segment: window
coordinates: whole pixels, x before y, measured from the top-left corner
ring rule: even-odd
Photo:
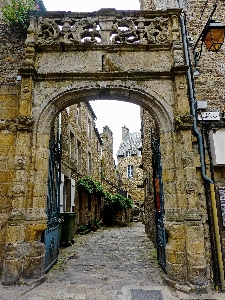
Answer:
[[[130,151],[126,151],[126,157],[130,157],[131,156],[131,152]]]
[[[88,118],[87,130],[88,134],[88,138],[91,139],[91,120]]]
[[[92,170],[92,166],[91,163],[92,165],[91,158],[91,154],[89,151],[88,154],[87,161],[88,159],[87,164],[87,170],[90,175]]]
[[[75,138],[74,134],[70,131],[70,135],[69,146],[69,152],[70,158],[76,159],[75,158]]]
[[[133,165],[128,165],[127,170],[127,178],[133,178]]]
[[[81,109],[80,104],[77,108],[76,112],[77,116],[76,114],[76,119],[77,125],[81,127]]]
[[[81,143],[78,139],[77,141],[77,166],[79,170],[81,170],[82,162],[82,154]]]

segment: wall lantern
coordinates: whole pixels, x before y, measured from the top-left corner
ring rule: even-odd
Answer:
[[[198,68],[198,62],[201,56],[203,41],[209,51],[217,52],[222,46],[224,42],[225,30],[225,26],[221,23],[212,19],[212,17],[217,7],[217,4],[214,4],[213,8],[214,7],[208,20],[196,42],[193,48],[193,53],[195,62],[195,66],[197,70]],[[196,53],[196,49],[198,45],[199,41],[201,41],[200,51]]]
[[[205,29],[203,33],[202,40],[205,44],[208,50],[210,51],[217,52],[222,46],[224,42],[225,28],[225,26],[221,23],[217,21],[211,19],[207,27],[205,27]]]

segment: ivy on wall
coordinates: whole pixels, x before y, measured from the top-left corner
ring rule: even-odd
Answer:
[[[78,180],[77,185],[86,192],[92,194],[97,194],[101,196],[104,196],[105,194],[104,188],[102,184],[97,180],[96,180],[89,176],[86,176]]]
[[[84,178],[79,179],[77,183],[79,188],[80,188],[84,191],[91,194],[96,194],[104,198],[104,203],[105,207],[112,210],[113,211],[117,212],[120,210],[124,210],[130,208],[132,208],[133,203],[131,199],[125,197],[118,193],[113,195],[112,196],[109,192],[105,191],[104,186],[97,180],[96,180],[89,176],[82,177]]]

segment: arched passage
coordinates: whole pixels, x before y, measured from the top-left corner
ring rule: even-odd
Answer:
[[[120,86],[110,85],[103,87],[94,87],[88,88],[82,87],[78,89],[69,89],[57,95],[53,98],[48,99],[48,101],[43,101],[41,108],[41,113],[37,116],[37,120],[35,127],[37,132],[44,133],[51,125],[54,119],[60,111],[69,106],[76,103],[94,100],[117,100],[134,103],[142,107],[149,112],[156,123],[161,132],[170,132],[173,128],[173,112],[171,106],[157,96],[152,90],[152,94],[148,93],[142,88],[131,88],[125,84]],[[34,104],[33,114],[36,118],[36,111],[40,111],[40,107],[36,108]]]
[[[96,99],[112,99],[134,102],[147,110],[154,121],[160,134],[162,167],[162,177],[165,206],[165,224],[168,235],[168,243],[166,247],[168,278],[173,282],[207,285],[209,265],[207,261],[204,236],[205,227],[199,209],[199,179],[197,174],[193,148],[192,125],[187,94],[186,73],[179,23],[180,10],[175,9],[155,12],[124,12],[106,9],[98,12],[85,14],[73,13],[54,13],[42,15],[38,12],[33,14],[27,36],[24,66],[22,71],[21,93],[16,117],[7,123],[7,129],[15,140],[15,148],[11,158],[15,165],[14,180],[10,183],[11,201],[11,212],[8,219],[4,239],[8,254],[3,257],[3,281],[7,284],[20,283],[32,278],[37,279],[43,275],[44,267],[45,248],[41,240],[41,234],[46,228],[46,180],[48,173],[48,157],[50,129],[58,113],[71,104]],[[124,26],[128,28],[125,35],[122,29]],[[96,40],[101,36],[101,41]]]
[[[171,118],[172,112],[169,113],[169,105],[165,111],[166,105],[162,106],[162,100],[157,99],[149,93],[144,92],[142,89],[138,89],[136,84],[135,90],[125,85],[118,87],[105,87],[104,89],[94,88],[74,90],[69,90],[63,93],[60,93],[55,97],[47,102],[45,100],[45,106],[37,119],[37,124],[35,124],[36,132],[36,154],[36,160],[41,160],[40,154],[43,155],[43,151],[46,152],[44,160],[42,157],[44,169],[34,171],[35,182],[40,183],[40,175],[46,174],[48,166],[48,148],[47,143],[50,139],[51,128],[56,116],[65,108],[71,105],[92,100],[119,99],[120,101],[131,102],[138,104],[147,111],[151,119],[154,129],[159,141],[160,134],[167,134],[172,131],[172,127],[173,123]],[[158,216],[160,213],[161,223],[160,222],[161,230],[160,234],[162,239],[163,236],[162,231],[164,227],[163,224],[164,209],[162,185],[162,176],[161,167],[156,167],[156,164],[161,166],[160,154],[155,148],[157,159],[155,166],[157,175],[154,175],[160,183],[161,207],[158,211]],[[154,189],[152,189],[147,192],[152,193],[151,198],[146,205],[146,214],[151,220],[152,227],[156,228],[155,219]],[[148,179],[148,185],[151,185],[153,181],[152,162],[151,157],[146,157],[145,167]],[[148,138],[145,144],[149,144],[147,147],[151,156],[151,149],[152,137]],[[43,182],[43,188],[38,184],[37,190],[47,190],[46,182]],[[49,238],[45,238],[47,248],[51,246]],[[161,257],[161,252],[165,251],[165,242],[159,254]],[[156,236],[151,234],[151,237],[155,243]],[[151,131],[151,127],[149,127],[145,130]],[[173,161],[171,156],[170,163],[172,165]],[[156,232],[155,228],[151,232]],[[165,261],[163,261],[164,267],[165,269]],[[42,142],[46,140],[46,144]],[[34,116],[35,114],[35,107],[34,109]],[[44,204],[44,198],[42,203]]]

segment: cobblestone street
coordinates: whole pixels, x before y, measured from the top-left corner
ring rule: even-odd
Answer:
[[[192,296],[181,293],[177,293],[165,286],[163,279],[165,275],[159,266],[156,259],[156,251],[144,232],[144,226],[140,223],[132,223],[128,227],[118,228],[103,228],[98,230],[87,235],[76,235],[74,245],[61,249],[58,263],[53,268],[48,274],[45,282],[38,286],[33,288],[29,287],[1,287],[0,292],[0,300],[50,300],[54,299],[99,300],[164,300],[187,299],[225,299],[212,297],[208,295],[207,298],[200,296]]]

